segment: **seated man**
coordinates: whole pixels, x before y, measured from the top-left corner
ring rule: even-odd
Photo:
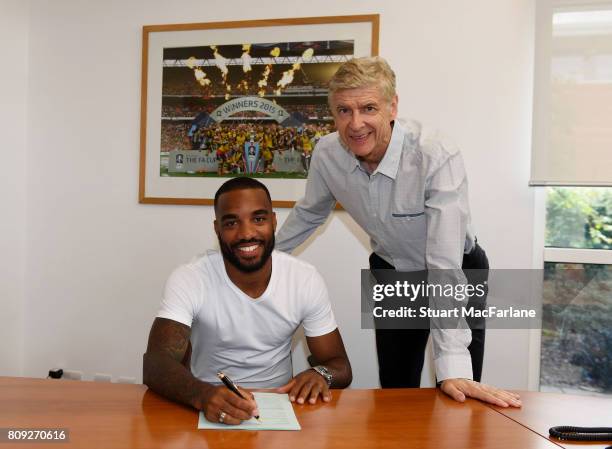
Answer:
[[[319,397],[326,402],[331,398],[329,388],[345,388],[352,380],[352,371],[334,317],[323,280],[314,267],[289,255],[274,251],[276,220],[268,190],[262,183],[251,178],[239,177],[225,182],[216,193],[214,226],[222,253],[211,251],[176,269],[167,281],[160,311],[151,328],[147,350],[144,356],[143,381],[149,388],[168,398],[204,411],[207,420],[235,424],[259,414],[252,394],[243,391],[244,400],[219,383],[216,373],[222,371],[242,386],[253,388],[276,388],[278,392],[288,393],[291,401],[316,403]],[[320,365],[292,377],[291,340],[300,323],[304,327],[307,343],[314,358]],[[190,341],[193,349],[189,369],[182,362],[189,359],[188,349]]]

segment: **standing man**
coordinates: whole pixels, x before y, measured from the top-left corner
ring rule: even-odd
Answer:
[[[314,404],[320,399],[324,402],[330,401],[329,388],[345,388],[352,380],[351,369],[322,278],[313,266],[273,249],[276,220],[267,188],[257,180],[245,177],[237,177],[225,182],[217,192],[214,201],[216,218],[214,226],[222,253],[211,251],[176,269],[167,281],[160,310],[152,326],[143,365],[143,381],[149,388],[170,399],[204,411],[207,420],[230,424],[237,424],[259,414],[252,395],[244,391],[244,400],[219,383],[216,373],[222,371],[243,386],[251,388],[276,388],[277,392],[288,393],[291,401]],[[319,365],[293,376],[291,357],[292,336],[301,324],[304,328],[307,344]]]
[[[487,260],[469,227],[469,213],[466,176],[461,155],[455,147],[422,132],[420,124],[413,121],[404,127],[396,121],[398,98],[395,89],[395,74],[383,58],[374,57],[352,59],[341,66],[329,83],[329,104],[338,131],[321,138],[313,154],[304,198],[297,203],[279,232],[276,248],[283,251],[291,251],[307,239],[319,225],[323,224],[337,201],[370,236],[373,252],[370,258],[370,269],[395,269],[402,271],[437,269],[461,271],[463,258],[467,255],[472,269],[474,259]],[[458,401],[464,401],[466,396],[503,406],[521,406],[518,395],[473,381],[473,371],[480,380],[485,331],[473,347],[474,357],[467,351],[472,339],[470,329],[432,329],[436,376],[443,391]],[[419,387],[429,329],[376,329],[376,337],[380,380],[383,387]]]

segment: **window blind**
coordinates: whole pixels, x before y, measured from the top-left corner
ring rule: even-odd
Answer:
[[[601,186],[612,186],[612,1],[600,1],[588,2],[580,1],[538,0],[536,11],[536,31],[532,160],[530,185]]]

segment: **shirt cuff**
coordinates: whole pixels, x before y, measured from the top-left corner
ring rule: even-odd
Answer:
[[[435,359],[435,370],[437,378],[437,382],[441,382],[447,379],[462,378],[473,380],[473,378],[471,358],[468,352],[468,356],[458,355],[453,355],[441,356]]]

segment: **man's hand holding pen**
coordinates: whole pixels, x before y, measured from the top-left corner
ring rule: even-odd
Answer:
[[[206,418],[211,422],[218,422],[226,424],[235,425],[259,415],[259,412],[253,394],[247,391],[240,389],[240,391],[246,399],[241,398],[224,386],[224,385],[211,387],[203,399],[203,408]]]
[[[231,389],[226,382],[224,385],[211,387],[207,392],[203,400],[203,410],[205,410],[205,417],[211,422],[219,422],[224,424],[233,425],[239,424],[243,421],[248,420],[254,417],[259,417],[259,412],[253,394],[248,391],[239,388],[228,378],[227,380],[231,386]],[[224,375],[220,373],[219,377],[223,380]]]
[[[320,396],[323,402],[329,402],[332,396],[327,381],[323,376],[313,369],[309,369],[299,374],[293,378],[286,384],[280,387],[275,391],[279,393],[288,393],[290,401],[300,404],[308,403],[315,404]]]
[[[205,417],[211,422],[220,422],[225,424],[236,425],[259,414],[254,397],[250,392],[244,390],[240,390],[245,399],[238,396],[223,385],[212,387],[208,390],[203,399],[203,409],[205,412]]]

